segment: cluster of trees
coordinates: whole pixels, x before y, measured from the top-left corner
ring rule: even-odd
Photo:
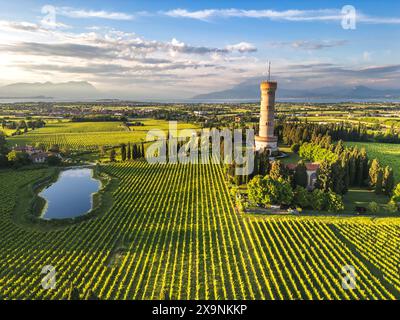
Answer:
[[[0,132],[0,168],[11,167],[17,168],[22,166],[31,164],[32,161],[28,153],[23,151],[11,150],[7,147],[5,138],[4,134]],[[47,151],[51,153],[47,155],[46,163],[49,165],[59,165],[62,160],[56,153],[60,153],[68,156],[69,152],[68,148],[59,149],[61,148],[57,145],[51,145],[48,149],[43,143],[37,143],[34,148],[39,151],[45,152]]]
[[[169,121],[173,121],[194,122],[196,121],[196,117],[192,115],[187,111],[186,110],[172,109],[156,109],[148,112],[144,115],[141,113],[135,113],[133,112],[129,114],[129,117],[134,118],[142,118],[145,116],[149,118],[160,119]]]
[[[41,119],[29,120],[25,121],[25,120],[16,121],[12,121],[4,119],[2,119],[2,124],[1,122],[2,129],[6,129],[17,130],[11,135],[17,135],[23,133],[27,133],[28,129],[35,130],[36,128],[40,128],[45,126],[47,124]]]
[[[0,133],[0,168],[5,167],[9,164],[8,163],[7,155],[9,152],[9,150],[6,143],[5,135],[1,132]]]
[[[127,145],[123,143],[120,145],[121,161],[133,160],[137,159],[142,158],[145,156],[145,150],[144,145],[143,143],[139,144],[134,144],[128,143],[128,145]],[[115,148],[112,148],[110,152],[110,161],[115,163],[116,159],[116,152]]]
[[[393,169],[388,166],[384,167],[380,164],[378,159],[373,159],[370,166],[369,171],[369,180],[370,186],[374,188],[376,194],[385,194],[390,197],[392,194],[395,184]]]
[[[346,194],[350,187],[362,187],[368,185],[369,171],[369,162],[367,154],[364,148],[360,150],[356,147],[352,148],[345,148],[341,140],[336,144],[333,144],[329,135],[315,137],[310,143],[303,143],[299,149],[299,155],[304,158],[312,161],[316,161],[320,162],[320,166],[317,172],[317,178],[316,187],[324,191],[331,190],[338,194]]]
[[[237,185],[247,184],[251,179],[258,175],[264,176],[269,175],[275,179],[281,178],[288,181],[293,189],[297,186],[301,186],[306,188],[308,184],[308,180],[307,169],[304,161],[299,161],[296,168],[294,170],[290,170],[281,160],[270,161],[269,157],[266,152],[256,152],[254,160],[254,169],[252,173],[248,175],[235,175],[235,169],[236,165],[233,161],[231,164],[225,166],[225,172],[227,175],[229,181]]]
[[[11,166],[15,168],[18,168],[22,166],[32,164],[32,161],[29,155],[25,152],[13,150],[7,154],[7,166]],[[48,165],[55,166],[61,164],[62,161],[61,158],[54,154],[49,154],[47,157],[46,162]]]
[[[319,135],[329,135],[333,141],[343,140],[344,141],[370,141],[392,143],[400,143],[400,139],[399,134],[395,132],[394,125],[383,133],[378,131],[372,133],[368,132],[367,126],[360,123],[356,125],[343,122],[339,124],[331,123],[333,124],[322,124],[310,123],[306,122],[293,122],[279,123],[276,127],[276,133],[281,141],[288,145],[296,144],[300,145],[305,142],[309,142]]]
[[[134,126],[142,126],[146,125],[144,123],[139,121],[134,121],[136,122],[125,122],[125,124],[127,127]]]
[[[291,183],[287,180],[281,177],[275,178],[271,174],[266,176],[256,175],[248,184],[248,197],[251,202],[259,206],[268,207],[272,205],[296,206],[304,209],[308,208],[320,211],[325,210],[332,212],[337,212],[344,209],[344,205],[341,196],[331,191],[325,192],[319,189],[315,189],[311,192],[298,184],[293,190]]]
[[[95,116],[73,116],[71,119],[72,122],[124,122],[128,121],[127,117],[123,116],[103,115],[97,115]]]
[[[304,158],[314,161],[318,161],[321,163],[317,173],[318,176],[316,186],[325,191],[332,190],[336,193],[341,194],[347,193],[349,187],[360,187],[369,186],[375,189],[376,194],[380,194],[384,193],[390,196],[394,187],[394,177],[393,170],[390,166],[382,167],[377,159],[370,161],[364,148],[360,150],[356,147],[350,148],[344,146],[341,140],[335,145],[332,142],[331,136],[327,135],[315,137],[311,142],[302,144],[299,149],[299,155]]]

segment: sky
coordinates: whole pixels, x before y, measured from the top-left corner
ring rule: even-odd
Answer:
[[[138,99],[167,98],[188,98],[198,94],[227,89],[253,78],[267,77],[267,62],[271,61],[271,77],[279,82],[280,86],[289,89],[309,89],[328,86],[352,86],[363,85],[378,88],[400,88],[400,2],[388,0],[329,1],[166,1],[102,1],[30,1],[26,0],[10,1],[0,0],[0,85],[22,82],[47,82],[88,81],[104,94],[110,97]]]

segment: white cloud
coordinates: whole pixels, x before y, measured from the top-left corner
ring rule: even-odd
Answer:
[[[310,50],[318,50],[330,48],[339,47],[347,44],[347,40],[295,40],[297,41],[287,42],[273,42],[269,43],[270,46],[275,47],[287,47],[295,49]]]
[[[233,51],[237,51],[241,53],[250,52],[256,52],[257,50],[257,49],[253,44],[246,42],[242,42],[235,44],[226,46],[226,49],[233,52]]]
[[[55,12],[59,15],[66,16],[70,18],[97,18],[113,20],[130,20],[134,19],[134,15],[129,14],[121,12],[111,12],[102,10],[98,11],[92,10],[79,9],[68,7],[57,7]]]
[[[63,29],[44,29],[40,24],[3,21],[0,25],[0,56],[2,63],[0,67],[0,82],[8,83],[22,81],[64,81],[68,79],[86,80],[110,89],[134,92],[139,86],[150,91],[153,82],[157,80],[161,87],[166,87],[166,94],[183,87],[192,95],[200,90],[209,91],[218,86],[233,85],[238,77],[252,76],[259,68],[255,57],[248,57],[247,54],[257,50],[253,44],[246,42],[233,43],[222,47],[216,47],[204,45],[188,44],[176,38],[168,41],[145,39],[134,33],[120,31],[110,28],[91,28],[86,32],[81,33]]]
[[[251,18],[287,21],[300,22],[313,22],[322,21],[329,22],[342,20],[343,16],[340,9],[328,9],[306,10],[296,10],[298,9],[280,11],[267,9],[263,10],[246,10],[233,8],[229,9],[208,9],[193,11],[179,8],[163,12],[165,15],[176,18],[187,18],[207,21],[216,18]],[[356,14],[357,23],[376,24],[400,24],[400,18],[396,17],[378,17],[366,15],[358,10],[357,9]]]
[[[322,20],[340,20],[341,18],[340,10],[334,9],[308,10],[287,10],[283,11],[269,10],[246,10],[231,8],[233,9],[210,9],[194,11],[189,11],[185,9],[174,9],[163,13],[169,16],[179,18],[189,18],[203,20],[207,20],[213,18],[230,18],[234,17],[241,18],[267,18],[273,20],[305,21]]]

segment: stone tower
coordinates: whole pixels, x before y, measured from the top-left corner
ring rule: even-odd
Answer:
[[[260,116],[259,129],[259,134],[255,138],[255,146],[257,151],[268,150],[270,155],[271,154],[279,150],[277,144],[278,138],[274,134],[274,127],[275,105],[275,94],[277,87],[277,82],[273,81],[263,81],[260,86],[261,92]]]

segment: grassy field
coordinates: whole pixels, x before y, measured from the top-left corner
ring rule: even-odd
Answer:
[[[91,290],[99,297],[105,299],[376,299],[400,299],[400,276],[398,272],[400,229],[400,221],[395,219],[255,216],[239,214],[234,208],[220,165],[185,165],[181,164],[151,165],[143,160],[103,166],[103,171],[117,178],[119,182],[111,208],[98,217],[58,230],[42,232],[25,225],[15,224],[13,211],[21,188],[49,174],[47,170],[0,171],[0,296],[5,299],[65,299],[71,286],[76,287],[84,294]],[[46,265],[54,266],[57,273],[55,290],[44,290],[41,285],[41,270]],[[346,265],[354,266],[357,274],[356,290],[343,290],[341,268]]]
[[[347,142],[344,144],[352,146],[356,146],[360,148],[364,147],[366,150],[370,159],[377,158],[383,165],[387,165],[391,166],[394,170],[396,182],[400,182],[400,144],[371,143],[355,142]]]
[[[9,138],[10,145],[31,145],[39,142],[49,146],[56,144],[62,147],[68,147],[74,150],[91,150],[96,149],[100,146],[115,146],[124,143],[132,142],[132,143],[144,141],[149,130],[154,129],[168,130],[168,122],[163,120],[143,119],[134,119],[141,122],[145,125],[132,127],[131,126],[130,130],[125,127],[119,122],[96,122],[74,123],[70,122],[52,123],[43,128],[32,131],[26,134]],[[181,123],[177,125],[179,129],[198,128],[192,124]]]
[[[347,194],[343,196],[343,199],[346,213],[355,213],[355,207],[358,206],[368,208],[369,203],[375,202],[379,205],[380,211],[375,215],[388,214],[394,215],[392,213],[388,212],[387,208],[388,202],[388,197],[384,195],[376,195],[373,190],[361,189],[350,189]]]

